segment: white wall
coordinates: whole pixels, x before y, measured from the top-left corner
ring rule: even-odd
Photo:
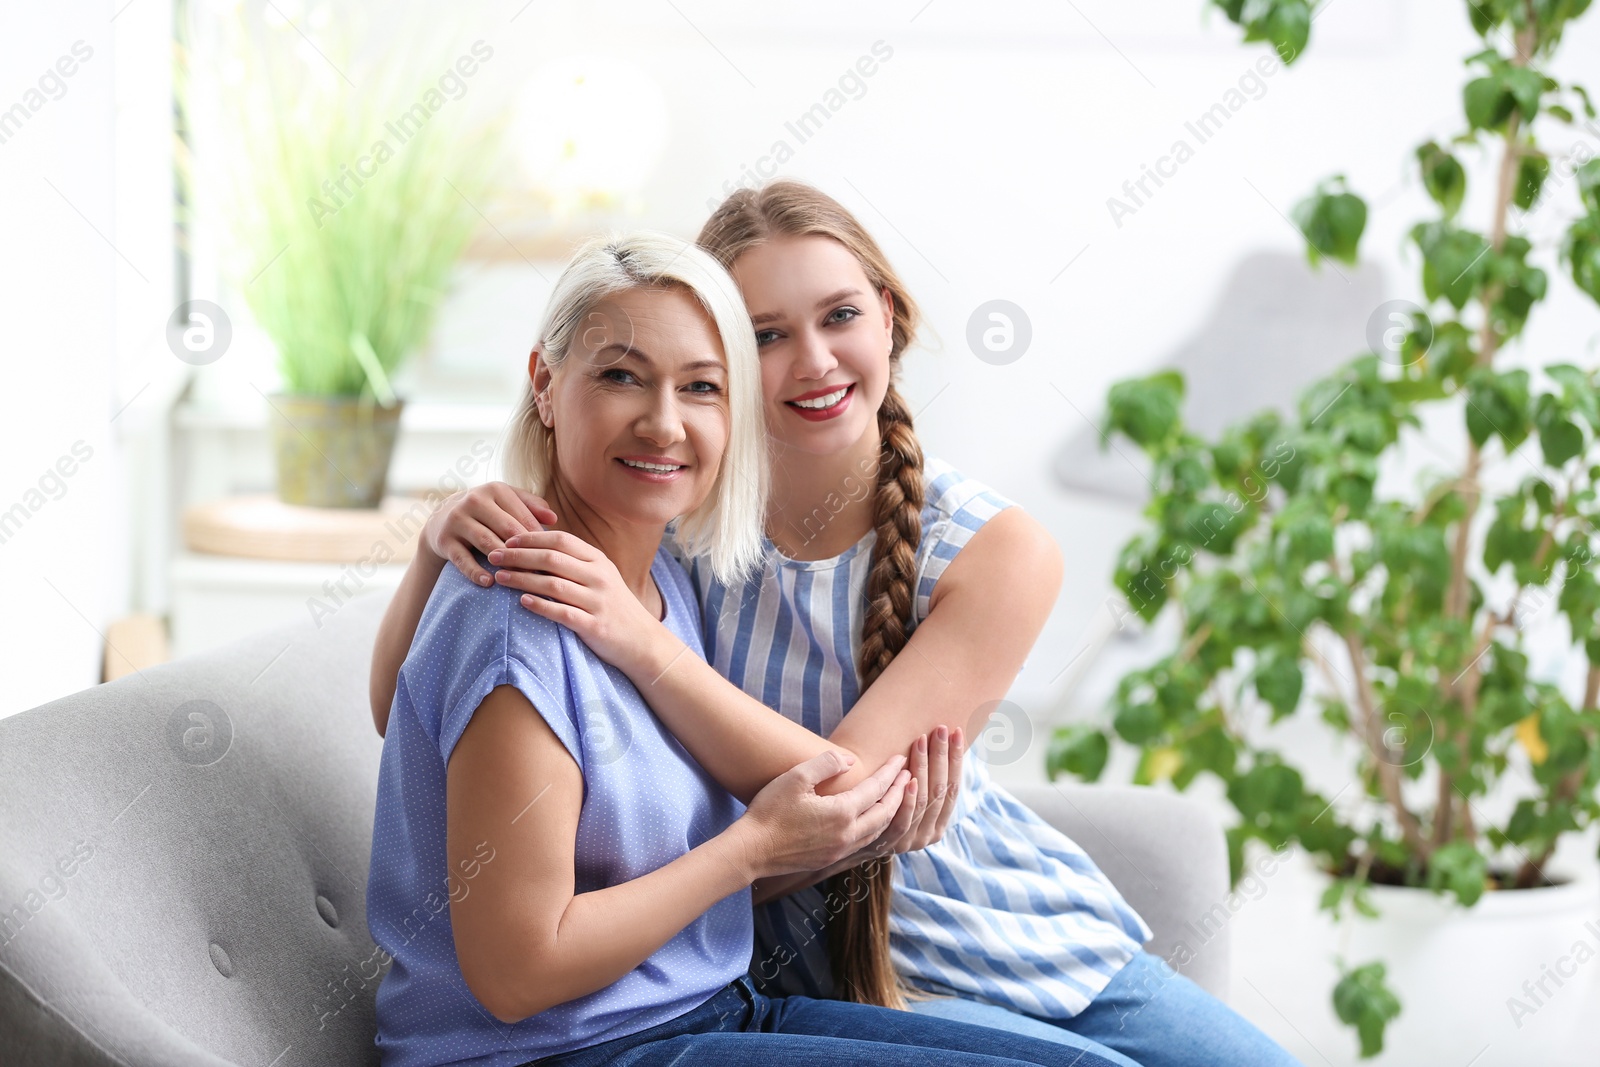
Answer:
[[[0,397],[0,514],[10,515],[0,540],[0,675],[6,682],[0,715],[12,713],[98,682],[106,626],[128,610],[134,588],[129,504],[146,473],[130,462],[180,377],[160,340],[172,293],[171,187],[167,124],[170,8],[166,0],[142,1],[125,9],[105,2],[7,6],[0,20],[0,107],[16,117],[0,145],[0,212],[4,218],[0,265],[6,381]]]

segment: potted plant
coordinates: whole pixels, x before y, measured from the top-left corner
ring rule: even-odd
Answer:
[[[1074,723],[1053,733],[1047,772],[1094,780],[1104,771],[1113,735],[1138,749],[1137,781],[1186,788],[1204,775],[1219,780],[1240,819],[1227,833],[1236,880],[1249,842],[1301,849],[1327,873],[1321,904],[1337,919],[1385,914],[1383,934],[1356,922],[1358,950],[1395,958],[1425,941],[1432,962],[1415,973],[1443,974],[1482,947],[1455,926],[1463,915],[1593,915],[1598,894],[1585,872],[1548,869],[1558,843],[1600,819],[1600,585],[1594,566],[1600,520],[1600,385],[1595,368],[1558,360],[1533,370],[1508,365],[1508,351],[1548,287],[1541,260],[1565,269],[1580,292],[1600,302],[1600,160],[1556,168],[1535,137],[1536,126],[1596,117],[1585,90],[1541,73],[1587,0],[1474,0],[1467,12],[1487,48],[1469,58],[1462,133],[1449,144],[1421,144],[1415,163],[1439,213],[1411,229],[1426,307],[1380,308],[1369,336],[1373,349],[1304,391],[1292,418],[1269,410],[1203,441],[1182,423],[1183,378],[1169,371],[1114,385],[1106,430],[1128,436],[1152,461],[1149,526],[1123,549],[1114,581],[1139,619],[1175,616],[1177,647],[1118,682],[1108,723]],[[1244,721],[1253,706],[1270,719],[1312,718],[1356,748],[1357,779],[1339,793],[1314,789],[1290,753],[1276,751]],[[1362,1057],[1377,1055],[1402,1003],[1382,957],[1342,962],[1332,1007],[1359,1035]],[[1311,258],[1355,261],[1366,205],[1334,178],[1294,210]],[[1518,1030],[1556,991],[1542,975],[1586,936],[1600,951],[1600,929],[1569,921],[1544,958],[1483,961],[1503,971],[1505,1011]],[[1298,58],[1310,30],[1305,0],[1213,0],[1254,39]],[[1437,425],[1465,437],[1462,469],[1427,473],[1412,493],[1380,493],[1379,474],[1402,470],[1406,444]],[[1494,202],[1482,233],[1458,218],[1468,176],[1457,153],[1482,153],[1494,169]],[[1577,217],[1548,248],[1512,232],[1517,216],[1556,194],[1576,205]],[[1525,641],[1530,626],[1576,670],[1563,679],[1534,670]],[[1424,1062],[1454,1062],[1438,1043],[1463,1027],[1438,1026]],[[1405,988],[1406,1001],[1426,999],[1427,989]]]
[[[333,507],[375,508],[382,498],[403,402],[391,383],[396,372],[429,335],[454,267],[481,217],[477,206],[488,192],[496,128],[475,120],[458,99],[493,50],[479,42],[460,57],[358,70],[360,90],[319,51],[300,45],[292,61],[246,44],[240,50],[246,69],[233,98],[236,174],[231,212],[235,235],[245,250],[236,287],[277,349],[282,392],[268,398],[276,452],[278,497],[288,503]]]

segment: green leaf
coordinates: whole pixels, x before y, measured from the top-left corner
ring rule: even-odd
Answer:
[[[1471,81],[1464,87],[1463,102],[1466,118],[1471,128],[1497,130],[1505,123],[1516,105],[1516,100],[1497,76],[1484,76]]]
[[[1595,301],[1600,302],[1600,207],[1591,208],[1591,213],[1573,223],[1568,232],[1562,251],[1562,259],[1569,264],[1572,278],[1575,284]]]
[[[1356,1028],[1359,1036],[1362,1057],[1372,1057],[1382,1051],[1385,1026],[1401,1013],[1400,999],[1385,985],[1386,967],[1382,962],[1372,962],[1344,973],[1333,992],[1333,1003],[1339,1020]]]
[[[1481,36],[1486,36],[1498,22],[1498,15],[1491,15],[1485,4],[1492,4],[1492,0],[1467,0],[1469,19],[1474,30]]]
[[[1228,851],[1230,871],[1230,887],[1236,886],[1243,872],[1244,860],[1244,849],[1247,842],[1256,836],[1254,830],[1245,823],[1226,828],[1225,837]]]
[[[1546,394],[1540,397],[1535,418],[1545,463],[1550,466],[1559,468],[1582,451],[1584,443],[1583,433],[1576,424],[1569,419],[1553,396]]]
[[[1491,247],[1490,242],[1475,232],[1458,229],[1444,222],[1419,223],[1411,232],[1412,239],[1424,256],[1423,282],[1425,295],[1432,301],[1445,296],[1457,310],[1463,308],[1485,275]]]
[[[1367,206],[1361,198],[1345,189],[1343,176],[1337,176],[1320,185],[1312,195],[1296,205],[1291,212],[1291,219],[1308,241],[1307,256],[1314,266],[1325,256],[1351,264],[1357,263],[1359,242],[1367,222]]]
[[[1369,886],[1365,884],[1359,884],[1351,895],[1352,904],[1358,913],[1368,918],[1378,918],[1380,913],[1376,907],[1371,903],[1369,893]]]
[[[1280,513],[1277,523],[1284,534],[1287,560],[1292,566],[1301,567],[1327,559],[1332,555],[1334,547],[1334,530],[1331,520],[1314,499],[1302,497],[1293,501]]]
[[[1466,193],[1466,177],[1464,169],[1454,156],[1435,143],[1431,141],[1417,149],[1416,156],[1419,161],[1424,185],[1428,193],[1444,210],[1446,218],[1453,217],[1459,209]]]
[[[1591,567],[1583,565],[1581,560],[1575,560],[1569,567],[1558,601],[1558,607],[1567,617],[1575,640],[1584,641],[1600,632],[1600,584]]]
[[[1585,115],[1591,119],[1597,117],[1597,112],[1586,89],[1581,85],[1573,83],[1568,87],[1581,99]],[[1587,4],[1587,0],[1583,1]]]
[[[1277,0],[1263,27],[1263,33],[1286,63],[1292,63],[1305,49],[1308,42],[1312,19],[1309,3],[1304,0]]]
[[[1097,781],[1105,768],[1109,753],[1109,742],[1105,734],[1097,728],[1086,724],[1070,724],[1056,729],[1051,737],[1046,760],[1048,777],[1052,780],[1063,774],[1070,774],[1084,781]]]
[[[1232,778],[1237,758],[1237,746],[1225,730],[1213,725],[1197,733],[1186,742],[1187,765],[1200,769],[1209,770],[1222,779]]]
[[[1181,426],[1180,412],[1185,392],[1185,383],[1182,374],[1176,371],[1165,371],[1145,378],[1131,379],[1115,383],[1109,392],[1110,429],[1120,431],[1147,451],[1157,451],[1174,437]]]
[[[1125,741],[1134,745],[1143,745],[1157,738],[1162,731],[1162,720],[1159,709],[1155,704],[1146,702],[1123,706],[1114,716],[1113,725],[1118,735]]]
[[[1488,368],[1479,368],[1469,385],[1466,409],[1466,420],[1468,431],[1475,443],[1482,447],[1491,436],[1500,436],[1508,452],[1515,449],[1527,437],[1529,425],[1529,374],[1521,369],[1498,374]]]
[[[1539,155],[1524,155],[1520,158],[1513,200],[1517,207],[1525,211],[1530,210],[1538,198],[1551,167],[1547,156]]]
[[[1248,42],[1270,41],[1285,64],[1291,64],[1304,52],[1309,36],[1312,18],[1310,0],[1212,0],[1213,4],[1225,12],[1230,20],[1245,28],[1244,40]]]
[[[1137,615],[1147,623],[1155,618],[1170,596],[1170,580],[1178,574],[1177,566],[1169,549],[1160,542],[1159,538],[1141,536],[1133,539],[1125,546],[1118,561],[1114,579],[1117,586]]]
[[[1600,433],[1600,395],[1597,391],[1595,382],[1589,373],[1572,364],[1555,364],[1545,368],[1545,373],[1561,386],[1563,399],[1570,410],[1582,415],[1592,428]]]
[[[1229,785],[1228,794],[1230,800],[1246,820],[1259,825],[1267,816],[1291,814],[1296,808],[1304,791],[1302,776],[1299,771],[1269,757],[1264,757],[1252,769]]]
[[[1508,65],[1503,75],[1503,83],[1513,98],[1525,125],[1532,122],[1538,115],[1541,95],[1549,88],[1553,88],[1555,84],[1534,69]]]
[[[1292,714],[1298,705],[1303,687],[1303,672],[1297,657],[1275,649],[1264,654],[1253,675],[1253,682],[1258,695],[1273,708],[1271,721],[1275,723]]]
[[[1600,212],[1600,158],[1588,161],[1576,171],[1578,182],[1580,199],[1590,212]]]
[[[1476,337],[1459,321],[1448,321],[1436,325],[1434,329],[1433,342],[1426,355],[1430,369],[1439,378],[1461,380],[1477,362]]]
[[[1427,886],[1436,893],[1452,892],[1461,904],[1469,907],[1477,902],[1485,891],[1488,868],[1487,858],[1473,845],[1466,842],[1452,842],[1441,847],[1433,853],[1428,863]]]

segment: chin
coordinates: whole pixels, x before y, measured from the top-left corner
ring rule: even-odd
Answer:
[[[688,491],[681,487],[655,487],[631,483],[615,487],[606,494],[606,512],[627,523],[641,525],[665,525],[677,517],[692,511],[704,501],[706,494]]]
[[[869,429],[868,421],[858,416],[849,415],[835,423],[790,425],[781,439],[786,447],[806,454],[821,455],[830,455],[847,450],[860,441]]]

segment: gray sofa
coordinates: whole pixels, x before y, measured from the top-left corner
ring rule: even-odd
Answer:
[[[374,998],[381,974],[366,924],[365,885],[381,741],[372,729],[366,697],[369,655],[384,599],[375,595],[351,602],[325,623],[276,629],[221,649],[141,672],[0,721],[0,1064],[33,1067],[60,1064],[192,1067],[376,1064]],[[1179,940],[1199,949],[1189,924],[1211,912],[1227,891],[1223,836],[1207,812],[1191,802],[1145,789],[1073,786],[1018,790],[1020,796],[1089,851],[1157,933],[1149,948],[1168,957]],[[1228,967],[1225,927],[1182,968],[1206,988],[1225,996]]]

